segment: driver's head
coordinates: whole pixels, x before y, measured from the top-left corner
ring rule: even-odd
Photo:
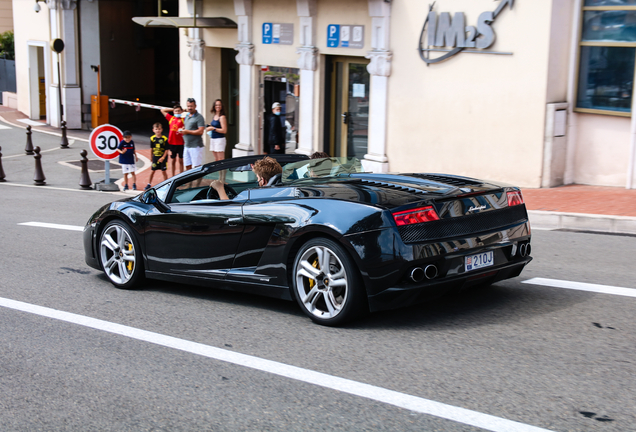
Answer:
[[[280,164],[274,159],[270,157],[266,157],[257,161],[253,165],[253,172],[257,175],[258,181],[259,186],[265,186],[274,175],[282,173],[282,168]]]

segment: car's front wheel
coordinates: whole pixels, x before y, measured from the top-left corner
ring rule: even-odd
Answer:
[[[365,309],[366,299],[359,275],[346,251],[338,244],[328,239],[316,238],[305,243],[296,254],[293,271],[293,284],[294,296],[304,312],[316,323],[333,326],[341,324],[356,317]]]
[[[99,255],[101,264],[105,274],[116,287],[124,289],[128,289],[135,288],[143,279],[144,275],[143,264],[140,247],[136,238],[129,225],[122,221],[110,221],[101,233],[99,244]]]

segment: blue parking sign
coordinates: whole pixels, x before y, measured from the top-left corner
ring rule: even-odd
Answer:
[[[330,24],[327,28],[327,47],[330,47],[334,48],[339,46],[340,40],[340,25]]]
[[[272,23],[263,23],[262,30],[262,43],[265,44],[271,44],[272,42],[272,35],[273,27]]]

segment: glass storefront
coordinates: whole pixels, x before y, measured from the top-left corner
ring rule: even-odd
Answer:
[[[369,89],[370,75],[366,68],[368,63],[361,59],[344,59],[336,58],[333,63],[332,90],[333,98],[330,122],[333,126],[329,138],[331,142],[326,147],[332,156],[353,157],[363,159],[368,150]]]
[[[298,138],[300,74],[299,69],[295,68],[278,67],[270,66],[262,66],[261,73],[259,103],[260,108],[259,113],[259,122],[261,131],[260,138],[260,145],[261,153],[269,151],[265,141],[268,131],[268,123],[267,119],[272,115],[272,107],[273,103],[277,102],[281,104],[281,122],[286,131],[286,153],[294,153],[297,147]]]

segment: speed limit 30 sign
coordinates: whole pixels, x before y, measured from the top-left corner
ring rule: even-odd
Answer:
[[[122,131],[118,128],[109,124],[105,124],[94,129],[91,133],[89,139],[91,149],[98,158],[105,160],[110,160],[115,158],[119,155],[117,148],[123,137]]]

